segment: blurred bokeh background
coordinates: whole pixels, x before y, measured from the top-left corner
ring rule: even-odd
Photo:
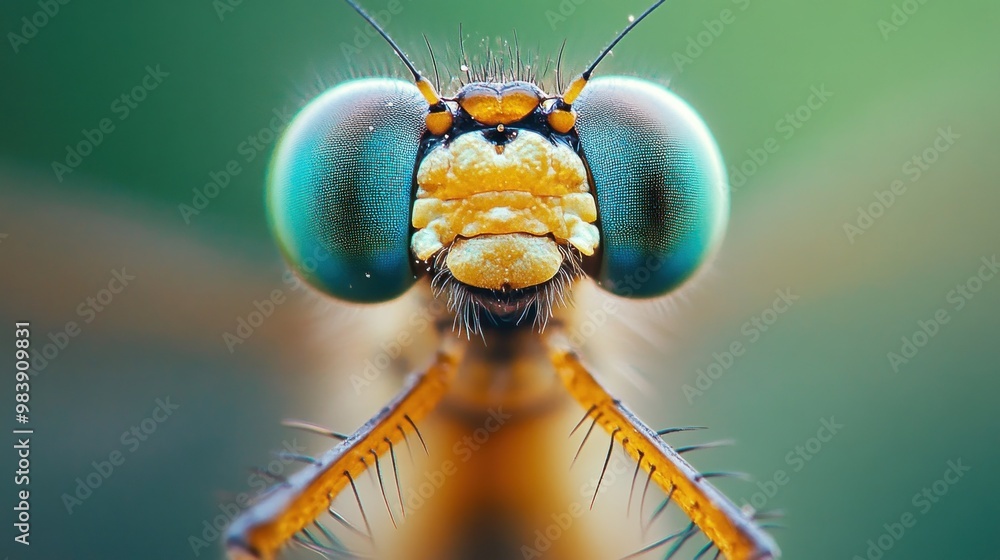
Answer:
[[[730,231],[719,259],[665,319],[672,327],[650,333],[643,350],[658,367],[631,368],[652,386],[615,379],[623,398],[654,425],[704,425],[739,444],[696,459],[699,467],[746,471],[758,481],[719,483],[737,502],[786,512],[777,536],[787,558],[991,558],[999,503],[1000,282],[993,264],[1000,249],[1000,191],[994,164],[1000,138],[1000,4],[984,1],[907,0],[837,3],[749,0],[670,1],[615,50],[599,72],[637,75],[665,83],[703,114],[730,168],[734,191]],[[267,230],[261,189],[274,133],[315,92],[350,75],[400,71],[385,44],[354,42],[364,23],[339,1],[40,2],[17,0],[0,6],[7,43],[0,50],[0,316],[3,322],[3,427],[13,429],[13,322],[31,320],[32,340],[50,354],[35,362],[31,393],[31,547],[14,544],[13,436],[5,436],[1,461],[0,554],[15,558],[221,558],[218,541],[196,550],[192,542],[233,494],[248,490],[247,466],[265,463],[288,435],[277,423],[289,415],[324,421],[348,432],[377,410],[399,381],[385,376],[361,399],[325,363],[359,370],[373,354],[343,355],[328,337],[370,310],[329,306],[289,281]],[[565,70],[577,73],[645,3],[566,0],[483,2],[399,0],[395,15],[384,0],[364,1],[404,47],[423,63],[423,33],[440,53],[455,52],[462,22],[471,51],[516,29],[522,45],[552,56],[566,38]],[[227,345],[224,338],[276,289],[288,298],[242,343]],[[66,498],[116,450],[125,460],[78,504]],[[161,422],[149,421],[164,398],[179,407]],[[913,527],[893,528],[908,513]],[[122,436],[137,425],[145,438]],[[119,291],[116,277],[134,277]],[[737,342],[742,355],[725,354]]]

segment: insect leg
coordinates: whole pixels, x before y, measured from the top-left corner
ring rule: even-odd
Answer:
[[[334,498],[368,467],[364,458],[373,454],[380,456],[390,451],[392,444],[403,440],[406,436],[403,426],[409,427],[419,435],[415,422],[433,410],[447,391],[456,372],[465,347],[457,337],[444,337],[443,345],[430,369],[413,378],[408,386],[387,406],[344,441],[270,491],[233,521],[225,537],[230,558],[272,560],[281,549],[328,510]]]
[[[698,472],[688,463],[653,430],[644,423],[619,401],[611,396],[584,365],[564,335],[554,328],[545,338],[550,358],[559,376],[570,393],[583,408],[594,411],[595,417],[600,416],[599,424],[623,445],[624,450],[650,474],[650,479],[671,496],[687,516],[719,549],[728,560],[766,560],[779,557],[778,547],[768,535],[755,524],[753,520],[706,480],[706,476]]]

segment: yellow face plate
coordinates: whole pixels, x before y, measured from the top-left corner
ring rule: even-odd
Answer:
[[[523,232],[538,235],[552,234],[558,241],[570,243],[585,255],[592,255],[599,242],[598,230],[593,224],[596,220],[596,204],[589,190],[585,169],[579,156],[566,146],[554,144],[539,134],[521,130],[500,154],[481,134],[469,133],[459,136],[451,144],[434,149],[423,159],[417,173],[418,189],[413,211],[413,226],[418,230],[413,236],[411,247],[418,258],[426,259],[459,236],[472,237],[479,235]]]
[[[580,157],[567,146],[553,143],[536,132],[522,130],[500,150],[480,133],[465,133],[447,145],[439,146],[425,156],[417,171],[418,188],[411,221],[416,230],[410,246],[418,258],[426,260],[447,245],[454,243],[446,263],[458,280],[479,287],[497,289],[502,286],[525,287],[548,281],[557,271],[562,258],[556,243],[569,243],[585,255],[593,255],[599,243],[596,204],[590,191],[585,168]],[[473,272],[475,266],[481,267],[481,272]]]

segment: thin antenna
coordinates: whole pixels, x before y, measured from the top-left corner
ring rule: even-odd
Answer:
[[[394,40],[385,32],[381,26],[358,5],[352,0],[344,0],[350,6],[378,32],[387,42],[406,66],[413,76],[415,81],[419,81],[422,77],[411,61],[406,56]]]
[[[567,105],[571,105],[579,95],[598,65],[627,34],[658,7],[663,4],[667,0],[657,0],[654,4],[647,9],[640,15],[630,22],[628,26],[618,34],[615,38],[597,57],[580,76],[572,80],[562,95],[562,101]]]
[[[591,64],[581,75],[586,80],[588,81],[596,67],[628,33],[642,21],[646,17],[667,0],[658,0],[629,24],[598,56]]]
[[[412,75],[417,86],[423,96],[430,106],[438,106],[442,103],[432,84],[426,78],[422,76],[415,66],[406,56],[398,45],[371,16],[366,13],[354,0],[344,0],[351,7],[382,36],[391,47],[407,68]]]

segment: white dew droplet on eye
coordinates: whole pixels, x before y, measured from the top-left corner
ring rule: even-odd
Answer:
[[[371,278],[371,274],[368,272],[366,272],[365,275],[366,278]]]
[[[369,132],[374,131],[374,127],[370,125],[368,127]]]
[[[389,101],[389,102],[386,103],[387,108],[388,107],[392,107],[394,106],[394,102]]]

